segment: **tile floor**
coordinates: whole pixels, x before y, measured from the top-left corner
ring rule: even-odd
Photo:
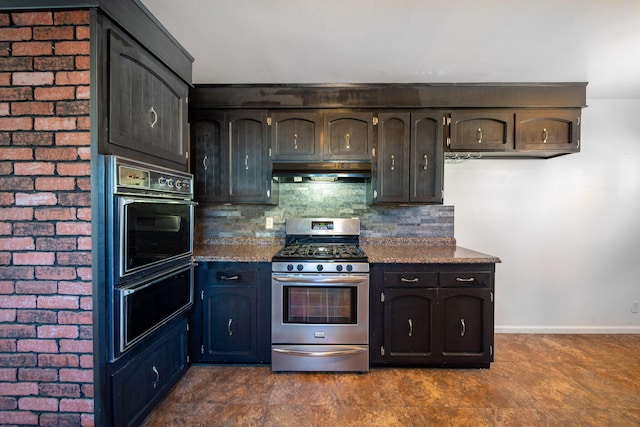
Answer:
[[[640,335],[538,335],[498,334],[495,339],[495,360],[490,369],[468,370],[409,368],[373,368],[368,374],[334,373],[271,373],[269,366],[192,366],[163,402],[143,422],[144,427],[173,426],[429,426],[640,426]]]

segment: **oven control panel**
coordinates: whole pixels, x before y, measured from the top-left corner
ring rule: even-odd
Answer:
[[[320,262],[306,261],[300,262],[293,261],[289,262],[272,262],[272,272],[295,273],[364,273],[369,272],[369,264],[365,262],[356,262],[352,263],[344,262]]]
[[[113,157],[113,167],[115,169],[116,187],[116,192],[125,192],[129,191],[151,193],[167,193],[193,198],[193,176],[190,174],[147,164],[117,157]]]

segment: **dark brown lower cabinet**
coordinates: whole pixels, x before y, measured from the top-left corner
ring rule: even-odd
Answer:
[[[113,404],[111,426],[129,426],[138,425],[144,418],[166,394],[188,368],[187,354],[188,342],[188,333],[187,320],[184,316],[178,320],[173,322],[159,338],[141,342],[139,346],[144,346],[144,342],[154,342],[150,346],[132,357],[124,356],[122,366],[118,367],[111,375],[112,400]]]
[[[192,314],[193,318],[192,350],[195,363],[270,363],[270,306],[271,302],[270,285],[270,275],[271,269],[269,263],[236,262],[201,262],[196,269],[196,295]]]
[[[429,366],[489,367],[493,359],[494,311],[494,264],[373,264],[371,268],[370,335],[370,361],[373,366]]]
[[[202,291],[203,317],[203,331],[201,353],[199,358],[220,362],[255,362],[257,358],[257,307],[256,287],[222,286],[210,286]]]
[[[492,291],[485,289],[439,289],[439,301],[442,323],[441,327],[442,335],[440,359],[455,363],[487,362],[487,356],[492,356],[493,334],[493,312]]]
[[[387,360],[396,360],[400,362],[411,362],[415,363],[432,356],[432,336],[433,314],[435,305],[436,293],[435,289],[389,289],[385,291],[384,304],[384,342],[385,356]]]

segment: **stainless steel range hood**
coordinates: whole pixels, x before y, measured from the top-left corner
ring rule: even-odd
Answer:
[[[352,178],[362,180],[368,180],[371,176],[371,162],[278,162],[274,162],[272,166],[274,177],[292,177],[315,178]]]

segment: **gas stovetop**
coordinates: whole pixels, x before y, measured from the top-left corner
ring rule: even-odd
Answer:
[[[293,272],[345,272],[368,271],[368,258],[359,245],[359,219],[293,219],[287,220],[285,246],[273,256],[272,271]]]
[[[279,258],[294,259],[304,260],[302,259],[310,259],[314,260],[319,259],[325,260],[336,259],[347,259],[349,260],[362,259],[366,260],[366,256],[361,248],[357,244],[347,243],[308,243],[304,244],[296,243],[292,243],[284,246],[275,256]]]

